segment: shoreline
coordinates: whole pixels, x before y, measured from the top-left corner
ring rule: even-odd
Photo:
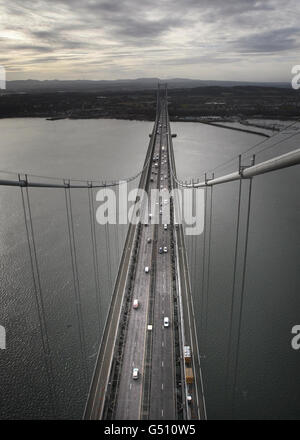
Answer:
[[[148,122],[153,122],[153,119],[142,118],[140,119],[132,117],[126,117],[96,116],[83,117],[77,116],[63,116],[29,115],[23,116],[0,116],[0,120],[7,119],[43,119],[47,121],[52,122],[63,120],[104,120],[108,119],[117,120],[129,121]],[[273,135],[258,131],[249,129],[251,127],[261,128],[255,124],[250,124],[246,126],[249,128],[235,127],[216,122],[205,121],[197,119],[183,119],[174,117],[176,118],[170,118],[170,122],[175,122],[188,123],[188,122],[205,124],[221,128],[233,130],[270,138]],[[266,127],[260,127],[270,131],[273,129]],[[279,119],[278,117],[277,121],[284,121],[284,119]],[[262,122],[265,118],[261,118]]]

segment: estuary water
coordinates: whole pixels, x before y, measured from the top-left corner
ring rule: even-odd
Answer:
[[[203,233],[196,240],[186,239],[203,371],[208,418],[299,418],[300,399],[299,380],[300,354],[291,347],[291,328],[300,322],[299,269],[299,171],[295,167],[254,178],[252,188],[247,266],[242,307],[240,341],[235,338],[239,315],[239,275],[235,283],[235,307],[232,315],[233,268],[236,239],[237,204],[239,184],[235,182],[215,188],[212,195],[208,192],[207,229],[211,206],[213,215],[210,230],[209,252],[203,253]],[[71,190],[76,254],[79,277],[79,299],[75,294],[68,234],[64,189],[30,189],[28,193],[31,211],[40,286],[34,288],[30,263],[21,192],[19,188],[0,187],[0,324],[6,328],[8,348],[0,351],[0,418],[81,418],[115,277],[126,234],[126,225],[121,228],[96,226],[100,289],[97,293],[92,254],[93,244],[89,214],[89,201],[86,189]],[[0,168],[2,178],[15,178],[17,173],[35,175],[30,179],[39,180],[39,176],[104,180],[135,175],[142,167],[153,123],[149,122],[110,120],[69,120],[51,121],[21,118],[0,120]],[[237,160],[228,161],[265,139],[255,135],[194,123],[172,123],[172,131],[177,133],[174,143],[177,172],[180,178],[201,177],[203,173],[228,162],[214,173],[220,175],[237,169]],[[257,154],[257,161],[291,150],[297,143],[291,138]],[[241,230],[245,222],[248,185],[245,181],[242,190]],[[238,244],[238,265],[243,259],[243,238]],[[260,151],[275,142],[275,138],[251,151]],[[233,317],[232,342],[229,350],[230,317]],[[43,299],[43,317],[39,314],[37,304]],[[238,358],[238,376],[234,377],[234,362]],[[294,131],[278,136],[276,142],[290,135]],[[41,337],[41,328],[46,329],[46,340]],[[250,153],[245,158],[245,165],[251,161]],[[45,350],[45,343],[50,347],[50,357]],[[203,270],[206,281],[203,287]],[[28,199],[24,190],[25,204]]]

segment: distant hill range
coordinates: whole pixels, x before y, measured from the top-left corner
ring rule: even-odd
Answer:
[[[26,92],[74,92],[78,91],[83,92],[95,92],[103,90],[119,91],[148,90],[156,89],[158,83],[164,84],[168,83],[168,88],[177,89],[204,87],[212,86],[217,87],[252,86],[270,87],[291,88],[290,83],[276,82],[255,82],[233,81],[224,81],[200,80],[177,78],[165,80],[161,80],[158,78],[137,78],[139,79],[117,80],[46,80],[42,81],[36,80],[25,80],[7,81],[7,92],[13,92],[17,93]]]

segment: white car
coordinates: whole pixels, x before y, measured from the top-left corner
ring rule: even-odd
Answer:
[[[169,327],[169,318],[168,317],[164,317],[164,327]]]
[[[168,252],[167,246],[164,246],[163,250],[165,254],[166,253]]]
[[[149,273],[149,268],[147,265],[145,268],[145,273]]]
[[[164,230],[167,230],[167,226],[168,228],[167,224],[164,224]]]
[[[136,380],[139,378],[139,369],[137,368],[133,368],[132,377],[135,381]]]

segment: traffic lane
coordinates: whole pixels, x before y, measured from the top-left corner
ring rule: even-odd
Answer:
[[[151,384],[150,413],[150,420],[159,419],[161,414],[162,402],[161,385],[163,380],[162,373],[162,362],[163,360],[161,348],[163,339],[163,334],[162,330],[163,326],[162,303],[161,298],[163,294],[162,289],[162,283],[160,279],[160,270],[157,270],[155,295],[154,312],[154,327],[152,353],[152,361]],[[163,263],[162,254],[157,254],[157,267],[161,268]],[[158,248],[160,243],[157,244],[156,252],[158,253]]]
[[[131,397],[129,405],[128,405],[126,410],[127,414],[126,418],[136,418],[136,410],[137,406],[133,404],[135,403],[139,401],[136,398],[136,394],[140,389],[140,399],[141,397],[141,386],[139,387],[135,387],[135,394],[134,392],[130,393],[130,397]],[[147,236],[145,239],[144,237],[144,250],[146,245],[147,240]],[[132,385],[133,384],[129,385],[130,389],[130,390],[134,390]],[[140,339],[139,343],[141,347],[142,345],[142,341]],[[149,298],[149,294],[147,299],[146,300],[148,304]],[[159,144],[157,142],[157,149],[159,148]],[[132,399],[136,399],[134,403],[132,401]],[[144,344],[145,342],[145,336],[144,339]],[[147,250],[145,252],[147,255]],[[145,321],[145,323],[147,319],[146,317]],[[144,349],[143,351],[143,356],[144,354]],[[143,371],[143,366],[142,368],[142,373]],[[150,263],[147,264],[150,266]],[[138,365],[134,365],[132,366],[136,366]],[[136,277],[139,278],[139,276]],[[147,314],[145,316],[147,317]],[[139,333],[141,333],[140,330]],[[137,279],[136,282],[138,281]],[[140,355],[139,358],[140,360]]]
[[[135,310],[131,309],[129,317],[127,335],[125,347],[118,396],[118,403],[116,415],[116,419],[126,419],[130,418],[135,419],[138,417],[139,409],[139,404],[141,389],[141,382],[132,379],[132,370],[134,366],[141,369],[143,358],[143,350],[136,347],[144,347],[144,330],[146,319],[147,308],[142,305],[147,304],[147,295],[150,285],[150,281],[149,274],[146,274],[144,270],[146,265],[149,264],[149,254],[152,248],[150,245],[148,253],[146,248],[147,236],[146,227],[142,227],[141,244],[141,248],[146,249],[146,252],[140,254],[137,265],[136,275],[133,293],[133,298],[137,297],[141,301],[141,308]]]
[[[158,310],[158,324],[160,336],[159,337],[160,345],[157,341],[157,348],[160,352],[160,360],[157,365],[159,370],[159,375],[154,376],[154,380],[158,389],[160,388],[160,392],[162,397],[160,407],[156,407],[156,416],[160,419],[171,419],[174,417],[173,406],[173,381],[172,360],[171,351],[172,339],[170,333],[170,329],[163,326],[163,318],[166,316],[170,317],[168,306],[169,301],[167,287],[167,282],[163,276],[162,284],[160,282],[160,293],[159,298],[160,298]],[[166,262],[162,265],[166,267]]]
[[[162,404],[160,418],[167,419],[171,419],[175,418],[175,398],[174,400],[175,390],[174,361],[173,345],[174,341],[173,322],[173,302],[171,285],[172,270],[170,252],[170,228],[166,232],[161,225],[159,228],[159,237],[161,246],[167,246],[168,253],[164,255],[164,260],[162,278],[162,295],[160,295],[160,307],[163,311],[162,316],[162,321],[164,316],[168,316],[170,320],[170,327],[165,329],[162,325],[163,330],[162,339],[163,350],[161,356],[162,358],[162,375],[161,384],[163,387],[164,398]],[[168,174],[168,166],[163,157],[161,168],[163,176]],[[168,183],[164,177],[164,186],[169,187]],[[164,203],[164,200],[162,210],[169,209]],[[170,373],[169,366],[171,366],[172,375]]]
[[[164,313],[162,303],[164,278],[166,270],[166,261],[164,254],[159,254],[159,247],[162,245],[161,240],[161,227],[159,224],[158,229],[158,239],[155,250],[157,261],[157,266],[155,284],[154,320],[153,333],[152,358],[151,385],[150,412],[150,419],[154,420],[156,419],[160,419],[163,413],[164,401],[163,386],[164,388],[163,372],[164,364],[163,353],[162,349],[164,349],[163,334],[163,321]],[[160,175],[162,170],[160,165]],[[160,184],[160,180],[158,180],[159,186]]]
[[[116,415],[116,419],[126,419],[130,416],[135,418],[138,408],[134,403],[138,400],[140,383],[136,383],[134,388],[130,387],[130,392],[127,387],[133,382],[132,375],[132,371],[133,367],[140,367],[141,361],[135,346],[141,346],[143,342],[143,334],[141,330],[143,325],[143,321],[140,314],[135,313],[132,320],[134,327],[135,334],[131,331],[128,332],[127,339],[127,345],[128,349],[124,356],[122,368],[122,373],[119,390],[118,409]]]
[[[132,311],[131,315],[135,318],[131,322],[131,332],[128,332],[127,337],[127,343],[129,358],[128,362],[123,366],[127,367],[127,374],[124,375],[124,385],[131,383],[130,390],[127,394],[130,402],[126,406],[126,418],[136,418],[139,410],[138,402],[140,397],[141,387],[140,381],[136,381],[132,379],[132,371],[133,367],[139,368],[141,373],[142,357],[142,350],[136,350],[137,345],[142,348],[143,344],[143,337],[144,333],[143,330],[145,321],[146,307],[142,307],[142,303],[146,303],[147,299],[145,296],[140,293],[146,292],[149,285],[148,275],[144,273],[144,268],[148,261],[149,257],[147,251],[140,260],[142,264],[138,264],[136,281],[133,295],[139,298],[141,302],[141,308],[137,310]],[[136,338],[137,342],[133,350],[131,339],[134,331],[137,334]],[[141,243],[145,248],[146,241],[145,233]],[[132,382],[136,382],[133,389]]]
[[[96,367],[97,373],[94,374],[94,378],[99,378],[93,382],[92,387],[90,392],[90,396],[94,396],[90,404],[87,405],[84,417],[86,419],[100,419],[102,412],[102,408],[104,401],[106,385],[107,384],[106,380],[109,374],[108,370],[111,364],[111,356],[104,356],[104,354],[108,348],[109,340],[111,340],[110,335],[113,335],[113,332],[109,333],[107,329],[111,327],[118,317],[116,314],[121,300],[121,296],[117,294],[113,300],[113,303],[109,312],[112,318],[109,324],[109,327],[105,327],[103,338],[103,341],[106,340],[106,344],[101,344]],[[132,228],[128,240],[125,244],[126,248],[126,253],[123,261],[129,261],[130,255],[130,244],[134,236],[135,228]],[[127,271],[124,270],[125,265],[124,265],[119,281],[119,287],[126,278]],[[106,333],[108,336],[104,337]]]
[[[174,386],[175,382],[174,371],[173,344],[173,330],[171,286],[171,260],[169,251],[170,247],[170,233],[164,230],[160,224],[158,237],[159,239],[159,246],[163,245],[167,245],[168,249],[168,254],[158,254],[158,264],[160,268],[157,273],[157,283],[155,309],[155,326],[154,341],[155,351],[153,355],[153,367],[151,388],[152,392],[152,397],[151,402],[153,402],[150,414],[152,419],[175,419],[175,413]],[[164,316],[168,316],[170,320],[170,328],[164,328],[163,323]]]
[[[167,368],[163,367],[163,375],[165,399],[163,407],[164,411],[163,415],[164,419],[175,419],[175,380],[174,367],[175,363],[173,346],[174,342],[173,319],[173,302],[171,284],[171,262],[170,253],[168,252],[166,261],[167,271],[164,281],[163,292],[164,290],[164,315],[169,317],[170,321],[169,327],[164,329],[164,347],[163,354],[164,364]],[[167,244],[169,250],[169,241],[167,241],[168,245]]]
[[[167,231],[162,228],[162,232],[168,251],[167,263],[168,263],[167,275],[165,280],[166,284],[166,290],[168,293],[168,304],[166,304],[166,308],[168,311],[170,319],[169,338],[168,337],[169,345],[167,342],[164,354],[169,357],[172,367],[172,375],[168,374],[167,370],[164,371],[165,377],[165,382],[168,382],[168,387],[170,391],[170,397],[169,395],[170,405],[165,407],[165,414],[166,418],[170,418],[175,417],[176,412],[175,403],[176,384],[175,379],[175,369],[174,346],[174,327],[173,304],[172,277],[171,245],[171,230],[169,225]],[[169,169],[168,160],[164,167],[165,174],[168,178]],[[163,204],[165,211],[166,209],[170,210],[170,204],[167,205]],[[169,186],[168,181],[166,186],[170,187]]]

